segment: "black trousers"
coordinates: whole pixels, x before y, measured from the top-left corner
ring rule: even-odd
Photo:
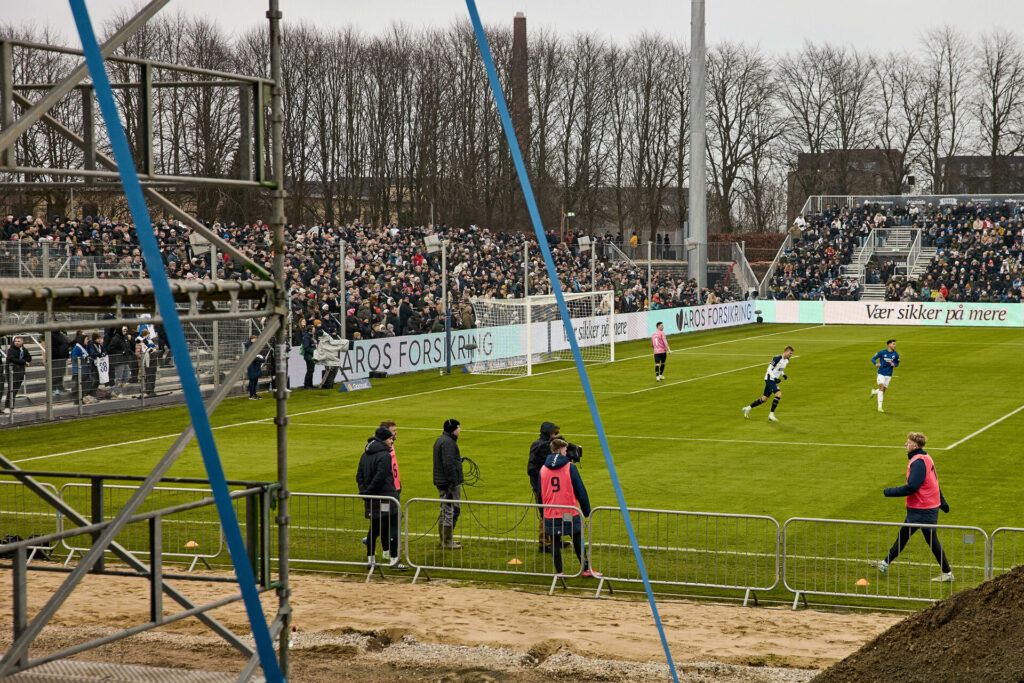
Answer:
[[[250,397],[256,396],[257,394],[258,377],[249,377],[248,380],[248,392]]]
[[[64,389],[64,381],[68,360],[67,358],[53,358],[51,365],[52,385],[55,391]]]
[[[936,529],[913,526],[913,523],[922,524],[938,524],[938,509],[920,509],[908,508],[905,520],[906,525],[901,527],[896,540],[887,554],[886,562],[890,563],[897,558],[911,537],[919,529],[941,568],[942,572],[947,573],[951,571],[950,567],[939,540]]]
[[[378,505],[378,501],[373,501],[370,517],[370,528],[367,537],[367,555],[374,555],[378,538],[380,538],[382,550],[390,553],[393,558],[398,552],[398,540],[397,536],[398,514],[391,514],[389,503],[382,503]]]
[[[7,408],[13,408],[15,398],[20,390],[25,376],[25,371],[23,370],[14,369],[9,376],[9,385],[7,397]]]
[[[303,388],[313,388],[313,379],[315,363],[311,358],[305,358],[306,372],[305,374]]]

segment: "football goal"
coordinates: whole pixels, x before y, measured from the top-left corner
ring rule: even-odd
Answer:
[[[535,364],[553,361],[573,360],[571,349],[554,295],[538,295],[515,299],[475,298],[471,300],[476,319],[477,334],[475,359],[469,366],[471,372],[484,374],[531,375]],[[565,298],[577,341],[585,362],[608,362],[614,360],[615,322],[613,291],[566,293]]]

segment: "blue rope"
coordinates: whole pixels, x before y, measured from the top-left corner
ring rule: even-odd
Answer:
[[[570,343],[575,363],[615,492],[663,647],[674,681],[679,682],[663,625],[659,613],[614,463],[586,369],[584,365],[558,276],[544,232],[536,203],[489,46],[474,0],[466,0],[479,49],[485,65],[488,77],[535,232],[557,302],[566,335]]]
[[[200,390],[154,233],[140,182],[120,120],[103,59],[84,0],[69,0],[98,101],[108,133],[126,196],[153,287],[159,311],[164,319],[164,327],[177,369],[220,519],[266,679],[275,683],[284,681],[261,605],[253,571],[242,538]]]

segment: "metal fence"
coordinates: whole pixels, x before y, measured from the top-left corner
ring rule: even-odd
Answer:
[[[441,499],[414,498],[405,503],[405,539],[407,560],[415,570],[414,583],[424,571],[467,572],[553,578],[555,574],[554,553],[540,552],[539,541],[541,505],[461,500],[454,503]],[[445,549],[440,542],[438,520],[441,504],[456,505],[458,510],[453,539],[462,545],[457,549]],[[562,573],[566,577],[579,576],[583,567],[571,548],[558,548],[564,564]],[[577,514],[581,514],[578,508],[573,507]]]
[[[388,559],[402,557],[403,540],[402,507],[396,498],[380,496],[311,493],[293,493],[288,501],[291,520],[289,527],[289,562],[293,565],[305,565],[311,568],[326,568],[344,566],[359,566],[369,569],[368,580],[377,565],[387,569]],[[275,537],[272,547],[278,547]],[[377,553],[378,539],[381,553]]]
[[[12,481],[0,481],[0,538],[10,538],[17,536],[23,539],[56,533],[61,530],[61,521],[56,511],[20,482]],[[53,543],[36,546],[32,546],[28,556],[29,563],[39,551],[50,552],[57,546]],[[42,483],[43,487],[56,496],[58,490],[51,484]]]
[[[126,279],[142,277],[144,272],[143,261],[137,245],[123,246],[129,253],[119,253],[112,245],[100,244],[100,254],[85,253],[92,250],[89,246],[68,242],[52,242],[44,240],[39,242],[20,241],[0,242],[0,277],[37,278],[93,278]]]
[[[216,507],[206,506],[167,516],[163,519],[162,536],[163,557],[190,560],[189,572],[201,561],[209,568],[209,560],[216,558],[224,551],[223,535]],[[109,521],[116,516],[136,490],[133,486],[104,484],[68,483],[60,488],[61,499],[80,512],[91,510],[93,522]],[[140,513],[204,500],[213,496],[209,489],[157,487],[149,495],[139,509]],[[114,540],[135,555],[148,555],[150,551],[150,539],[148,523],[128,524]],[[67,551],[65,566],[71,563],[77,554],[83,554],[92,546],[88,536],[76,536],[61,540],[63,549]]]
[[[988,535],[978,527],[939,525],[907,525],[896,523],[807,518],[790,518],[782,527],[782,565],[784,587],[795,594],[794,609],[801,597],[809,594],[923,601],[933,601],[947,597],[953,592],[980,584],[987,578]],[[954,581],[946,583],[935,581],[940,571],[939,565],[922,533],[922,529],[934,529],[954,575]],[[885,557],[903,526],[918,528],[899,556],[883,574],[874,564]]]
[[[744,605],[754,591],[769,591],[777,585],[779,573],[779,523],[767,516],[687,512],[630,508],[629,512],[651,583],[656,584],[744,590]],[[593,567],[603,574],[597,596],[605,582],[642,582],[623,517],[618,507],[599,507],[593,509],[590,520],[589,545]]]
[[[1009,572],[1013,568],[1024,563],[1024,528],[1002,527],[995,530],[990,536],[989,549],[989,563],[990,577]]]
[[[1024,528],[1001,527],[990,534],[975,526],[929,525],[793,517],[781,525],[770,516],[691,512],[630,508],[630,514],[652,584],[744,591],[744,601],[781,586],[794,594],[793,609],[809,595],[925,602],[941,599],[1024,563]],[[581,523],[581,557],[577,556],[568,533],[556,547],[564,563],[562,575],[556,575],[554,556],[540,545],[542,505],[413,497],[403,506],[391,497],[312,493],[291,494],[290,561],[313,570],[335,571],[353,566],[368,570],[367,579],[384,569],[404,570],[401,557],[416,571],[412,581],[432,571],[552,578],[551,591],[566,578],[581,577],[587,557],[598,579],[597,595],[617,582],[635,584],[641,581],[622,516],[616,507],[595,507],[588,523]],[[161,522],[162,557],[197,565],[230,566],[216,509],[208,505],[165,516]],[[4,535],[27,537],[61,533],[66,525],[59,514],[18,481],[0,481],[0,529]],[[105,484],[99,476],[90,483],[42,484],[72,507],[98,522],[112,519],[135,490],[135,486]],[[237,516],[252,547],[277,548],[277,537],[268,525],[271,512],[269,496],[236,499]],[[205,501],[211,497],[208,488],[157,487],[138,512]],[[114,540],[130,552],[148,557],[152,541],[147,523],[128,525]],[[34,548],[62,556],[67,566],[91,546],[88,535]],[[442,548],[437,521],[442,505],[454,505],[459,510],[452,540],[462,547]],[[934,529],[955,577],[949,582],[935,581],[941,569],[920,529]],[[886,556],[902,527],[917,528],[897,559],[882,573],[875,564]]]
[[[23,334],[32,362],[19,382],[17,396],[7,396],[13,384],[13,367],[1,366],[7,375],[0,385],[3,389],[2,404],[9,411],[0,417],[0,425],[46,419],[48,405],[56,417],[119,411],[167,401],[162,397],[182,392],[170,348],[162,347],[151,353],[149,367],[142,366],[139,357],[132,353],[125,357],[105,356],[106,379],[101,379],[98,363],[84,361],[83,382],[78,382],[74,364],[70,358],[56,359],[47,367],[44,334]],[[259,320],[239,320],[184,323],[184,330],[187,344],[201,387],[211,389],[218,386],[244,352],[245,343],[263,329]],[[66,314],[56,317],[66,324],[67,335],[72,343],[76,332],[107,334],[103,321],[94,314]],[[14,325],[40,323],[43,313],[9,313],[2,316],[2,323]],[[269,386],[271,369],[268,362],[264,367],[263,387]],[[125,385],[117,381],[117,369],[124,366]],[[52,374],[52,394],[47,394],[47,373]],[[237,303],[242,309],[251,306],[252,302],[243,301]],[[134,332],[130,331],[129,346],[134,347]],[[0,349],[0,363],[6,350],[6,346]],[[146,318],[139,318],[139,324],[145,324]],[[246,382],[243,375],[239,388]]]

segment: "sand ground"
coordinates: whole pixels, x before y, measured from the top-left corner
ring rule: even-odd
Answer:
[[[363,581],[320,576],[293,575],[292,681],[387,680],[666,680],[664,652],[646,601],[585,597],[579,594],[547,595],[543,589],[486,588],[433,581],[413,585],[404,579]],[[853,652],[898,621],[899,616],[858,613],[841,613],[664,600],[658,604],[676,664],[699,680],[801,681]],[[38,654],[148,620],[148,583],[136,578],[89,576],[58,612],[32,654]],[[195,619],[187,619],[80,656],[85,659],[237,672],[246,660]],[[30,572],[29,610],[34,615],[65,577],[61,574]],[[173,584],[199,605],[232,593],[232,585],[179,581]],[[248,632],[243,606],[237,603],[216,610],[215,617],[239,633]],[[11,572],[0,570],[0,594],[11,596]],[[272,617],[278,601],[272,592],[262,598],[266,613]],[[0,620],[10,625],[11,601],[0,602]],[[11,636],[9,627],[0,636],[0,647],[9,647]],[[165,615],[177,610],[177,605],[165,597]]]

